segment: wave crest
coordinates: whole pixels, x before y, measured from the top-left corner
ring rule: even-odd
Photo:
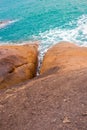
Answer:
[[[20,20],[17,19],[15,20],[9,20],[1,21],[0,24],[0,29],[2,28],[6,28],[5,27],[18,21]]]

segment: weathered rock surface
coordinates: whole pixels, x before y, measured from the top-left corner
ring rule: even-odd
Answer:
[[[17,86],[11,87],[11,89],[4,89],[0,91],[0,130],[87,130],[87,66],[78,68],[69,70],[63,72],[63,68],[62,70],[62,74],[59,73],[59,67],[57,66],[53,66],[45,72],[40,76],[32,80]],[[57,49],[61,49],[60,53],[65,52],[60,48],[55,48],[55,53]],[[65,49],[66,50],[67,45],[64,44],[64,46],[63,50]],[[73,61],[75,57],[73,53]],[[78,63],[76,59],[75,60],[77,66],[77,62]],[[71,50],[75,49],[73,47],[73,49],[70,47]],[[56,63],[52,58],[51,60]],[[68,61],[71,60],[69,57]],[[85,54],[83,57],[85,56],[86,59],[86,55]],[[63,61],[61,60],[61,61],[63,65]],[[81,52],[79,55],[81,56]],[[64,65],[65,67],[65,63],[64,61]],[[78,50],[81,48],[77,49]]]
[[[41,74],[50,69],[51,68],[56,67],[56,65],[59,69],[58,68],[58,73],[62,73],[61,74],[65,72],[69,72],[68,71],[81,69],[87,67],[87,48],[85,47],[81,47],[77,46],[74,44],[67,42],[60,42],[60,44],[56,44],[56,45],[49,49],[44,58],[41,69]]]
[[[37,64],[38,61],[37,60],[38,55],[37,46],[36,44],[31,44],[27,45],[14,45],[0,46],[0,89],[3,88],[8,87],[21,82],[26,81],[24,80],[29,79],[35,76],[36,72]]]

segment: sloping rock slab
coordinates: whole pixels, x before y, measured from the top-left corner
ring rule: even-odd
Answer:
[[[18,83],[22,82],[26,80],[34,77],[36,73],[36,71],[38,59],[37,57],[38,57],[37,45],[35,44],[27,44],[25,45],[12,45],[0,46],[0,89],[3,88],[11,86]]]
[[[50,50],[47,52],[48,55],[51,59],[47,58],[44,67],[46,66],[42,73],[45,73],[30,81],[27,81],[19,85],[15,86],[14,86],[10,89],[4,89],[0,91],[0,130],[87,130],[87,61],[85,61],[87,56],[87,49],[85,48],[83,49],[72,44],[68,44],[64,43],[57,46],[56,44],[55,48],[49,54]]]
[[[0,130],[87,130],[87,68],[81,70],[69,72],[70,73],[60,75],[60,76],[54,72],[54,74],[50,74],[51,68],[50,70],[47,74],[47,76],[42,75],[41,77],[35,79],[30,82],[25,83],[18,86],[14,86],[14,88],[8,89],[4,91],[4,90],[0,92]]]

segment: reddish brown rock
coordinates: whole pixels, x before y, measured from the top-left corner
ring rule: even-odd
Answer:
[[[41,69],[41,74],[50,69],[51,68],[58,66],[56,67],[60,68],[58,70],[58,72],[62,74],[62,73],[67,72],[73,70],[77,70],[87,67],[87,48],[85,47],[81,47],[77,46],[74,44],[67,42],[60,42],[60,44],[57,44],[48,50],[43,60],[42,66]]]
[[[10,89],[4,90],[0,92],[0,130],[87,130],[87,68],[80,70],[74,72],[74,71],[64,74],[60,75],[60,77],[58,73],[52,72],[55,73],[51,75],[50,72],[47,74],[43,75],[40,77],[29,82],[22,84],[19,86],[15,86]],[[50,69],[51,72],[54,71]]]
[[[28,44],[30,45],[26,44],[28,45],[14,45],[0,46],[0,89],[3,88],[8,87],[13,85],[24,81],[28,79],[30,79],[34,77],[36,73],[38,55],[37,46],[36,44]]]
[[[70,55],[68,59],[69,65],[64,60],[64,66],[66,70],[67,71],[65,71],[62,66],[61,73],[62,74],[58,73],[59,69],[59,65],[58,67],[57,63],[55,67],[53,67],[49,64],[49,68],[51,66],[51,68],[43,74],[36,78],[30,81],[30,80],[25,83],[15,86],[11,87],[11,89],[4,89],[0,91],[0,130],[87,130],[87,70],[86,61],[84,64],[86,65],[79,68],[77,68],[77,64],[76,55],[77,54],[73,53],[73,60],[70,59]],[[62,56],[62,52],[66,53],[66,57],[68,56],[67,53],[71,54],[66,51],[68,46],[72,52],[77,48],[78,52],[82,49],[80,48],[70,44],[62,44],[63,50],[59,46],[61,46],[62,45],[57,46],[60,48],[55,47],[55,52],[58,56],[56,49],[61,49],[59,53]],[[84,51],[80,51],[79,56],[84,56],[82,57],[86,58],[86,53],[85,49],[87,48],[83,48]],[[76,69],[73,69],[72,68],[70,63],[69,60],[72,61],[74,68],[76,64]],[[52,57],[53,62],[51,60],[51,63],[56,63],[56,59],[55,61]],[[62,63],[61,63],[63,66],[63,57],[61,56],[62,60],[61,59]],[[66,65],[71,68],[68,72],[68,69]],[[82,60],[81,59],[80,64]],[[84,55],[82,54],[85,53]]]

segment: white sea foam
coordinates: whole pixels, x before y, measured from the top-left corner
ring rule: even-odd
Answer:
[[[39,36],[34,36],[33,38],[41,40],[40,49],[39,47],[41,54],[40,54],[42,58],[43,56],[43,55],[47,50],[48,48],[57,43],[60,41],[68,41],[73,42],[82,46],[87,46],[87,15],[83,15],[76,20],[78,21],[72,21],[68,23],[68,26],[71,26],[68,28],[57,28],[59,27],[52,29],[51,29],[42,33],[39,33]],[[74,28],[73,26],[74,24]]]
[[[9,20],[1,21],[0,24],[0,29],[2,28],[6,28],[5,27],[14,23],[20,20],[17,19],[15,20]]]

